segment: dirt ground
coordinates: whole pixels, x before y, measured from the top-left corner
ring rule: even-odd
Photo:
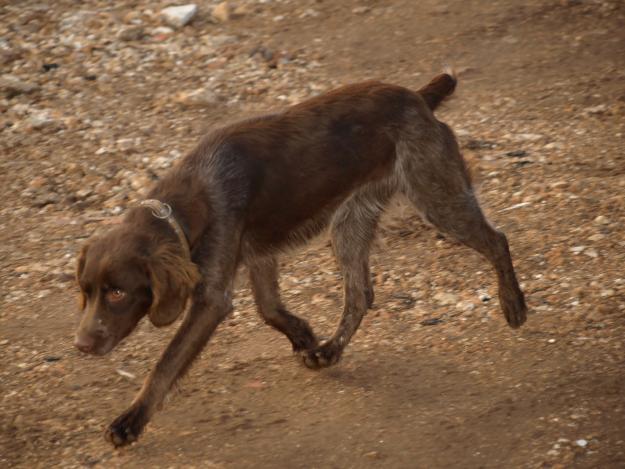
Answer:
[[[168,1],[9,1],[0,2],[0,296],[0,467],[396,468],[624,468],[625,460],[625,5],[621,0],[444,0],[267,0],[231,2],[214,10],[215,3],[201,2],[196,16],[185,27],[169,28],[159,14]],[[484,210],[495,225],[506,232],[532,315],[521,330],[508,329],[497,305],[494,275],[484,260],[426,227],[408,205],[398,201],[381,228],[372,259],[377,299],[338,366],[317,373],[304,368],[292,357],[288,341],[257,318],[243,271],[233,312],[141,438],[130,447],[114,451],[102,438],[104,427],[126,408],[173,332],[144,324],[111,354],[101,359],[80,354],[72,344],[77,315],[74,257],[84,239],[113,220],[212,126],[293,103],[345,83],[375,78],[417,89],[441,69],[447,62],[459,71],[457,95],[436,114],[453,127],[473,170]],[[330,336],[342,308],[340,280],[325,237],[283,259],[283,297],[291,309],[309,320],[319,335]]]

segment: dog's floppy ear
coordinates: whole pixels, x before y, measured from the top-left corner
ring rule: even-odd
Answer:
[[[181,250],[181,246],[171,243],[165,243],[160,245],[148,260],[148,264],[152,293],[152,302],[149,312],[150,321],[157,327],[162,327],[170,324],[175,321],[185,308],[187,300],[199,280],[200,275],[196,265],[184,256]]]

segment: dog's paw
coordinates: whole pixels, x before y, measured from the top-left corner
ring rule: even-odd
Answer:
[[[105,432],[105,439],[116,447],[126,446],[137,440],[148,420],[145,410],[142,406],[136,406],[128,410],[111,423]]]
[[[506,320],[510,327],[515,329],[520,327],[526,322],[527,308],[523,294],[519,292],[519,293],[511,297],[506,297],[500,294],[502,299],[502,307]]]
[[[331,340],[318,347],[312,349],[301,351],[299,355],[303,363],[307,368],[316,370],[334,365],[340,360],[342,349]]]

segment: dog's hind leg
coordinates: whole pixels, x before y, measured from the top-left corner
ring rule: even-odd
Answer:
[[[383,183],[371,184],[358,191],[338,209],[333,219],[331,230],[332,244],[335,256],[343,277],[344,289],[344,308],[340,322],[332,338],[320,346],[313,349],[306,350],[301,353],[302,359],[306,366],[313,369],[329,366],[338,362],[344,349],[356,331],[367,309],[373,302],[373,290],[369,270],[369,251],[381,213],[393,193],[389,180]]]
[[[498,278],[500,304],[509,325],[514,328],[520,327],[526,320],[526,304],[515,274],[506,237],[503,233],[493,228],[483,214],[471,187],[469,176],[452,133],[446,125],[439,123],[429,137],[407,135],[397,145],[398,164],[400,187],[426,219],[443,233],[447,234],[486,257],[495,268]]]
[[[254,298],[260,315],[266,323],[286,335],[290,341],[295,352],[315,348],[318,344],[315,335],[307,322],[286,310],[280,298],[278,279],[278,266],[275,257],[264,257],[248,262],[248,266]]]

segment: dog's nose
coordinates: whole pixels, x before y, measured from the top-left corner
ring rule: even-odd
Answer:
[[[77,335],[74,343],[75,347],[81,351],[86,353],[90,353],[93,349],[95,344],[95,339],[88,335]]]

